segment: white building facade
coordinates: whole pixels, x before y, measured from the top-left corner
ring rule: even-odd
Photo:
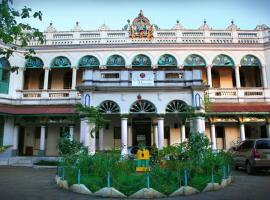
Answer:
[[[156,145],[160,149],[166,146],[182,142],[193,132],[199,132],[207,135],[211,139],[213,149],[227,149],[236,143],[247,138],[270,137],[270,29],[264,25],[259,25],[253,30],[241,30],[232,21],[230,26],[223,30],[216,30],[209,27],[205,21],[199,29],[185,29],[178,21],[172,29],[161,29],[154,25],[141,13],[121,30],[111,30],[105,25],[94,31],[84,31],[77,22],[72,31],[56,31],[52,24],[44,31],[46,43],[42,45],[33,40],[30,45],[37,53],[29,60],[24,59],[24,49],[20,49],[8,60],[1,58],[0,105],[0,145],[13,145],[5,156],[25,155],[32,156],[57,156],[57,142],[65,133],[69,133],[72,139],[80,140],[93,153],[97,150],[103,150],[122,147],[122,154],[126,154],[128,147],[144,144],[148,146]],[[79,117],[74,108],[78,102],[88,106],[99,106],[108,121],[102,129],[93,138],[89,136],[89,131],[94,125]],[[18,72],[11,73],[8,69],[13,66],[19,67]],[[194,108],[196,115],[189,116],[189,108]],[[0,48],[7,48],[3,44]]]

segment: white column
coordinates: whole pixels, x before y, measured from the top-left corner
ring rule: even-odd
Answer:
[[[128,151],[127,150],[127,134],[128,136],[127,129],[127,122],[128,118],[121,118],[121,155],[123,156],[127,155]]]
[[[212,146],[212,150],[217,150],[216,136],[215,125],[213,124],[209,125],[211,126],[211,130],[210,128],[211,134],[211,138]]]
[[[73,141],[74,139],[74,126],[73,125],[69,126],[69,128],[70,140]]]
[[[181,124],[181,142],[184,142],[186,139],[185,124]]]
[[[49,76],[49,67],[45,67],[44,70],[45,70],[44,77],[44,83],[43,88],[44,90],[48,90],[48,86]]]
[[[208,65],[207,68],[207,81],[210,88],[212,88],[212,80],[211,69],[211,65]]]
[[[267,133],[267,137],[270,138],[270,124],[267,123],[266,126]]]
[[[18,147],[18,141],[19,127],[20,126],[16,125],[14,126],[13,135],[13,144],[12,149],[14,153],[14,156],[17,155]]]
[[[243,123],[241,123],[240,126],[240,140],[243,141],[245,140],[245,127]]]
[[[158,118],[158,148],[159,150],[163,148],[164,146],[164,118]]]
[[[194,117],[190,119],[190,132],[193,133],[199,133],[204,134],[205,132],[205,118],[203,117],[197,116],[199,117]]]
[[[239,67],[241,66],[237,65],[235,67],[235,73],[236,83],[236,87],[239,88],[241,87],[240,76]]]
[[[156,123],[154,126],[154,140],[155,138],[154,143],[158,149],[159,146],[158,143],[158,127]]]
[[[71,89],[74,90],[75,90],[76,86],[77,74],[77,67],[72,67],[72,85]]]
[[[85,129],[85,121],[82,117],[80,120],[80,143],[84,143]]]
[[[104,133],[104,129],[102,127],[99,131],[99,150],[102,151],[104,149],[103,144]]]
[[[266,88],[267,88],[267,84],[268,86],[267,82],[266,71],[266,67],[264,64],[261,69],[263,82],[263,87]]]
[[[40,149],[38,150],[43,151],[45,150],[45,138],[46,126],[42,125],[41,127],[40,138]]]
[[[95,129],[95,124],[91,122],[85,121],[85,131],[84,140],[84,144],[88,149],[88,153],[89,155],[93,155],[95,154],[96,146],[96,141],[95,134],[94,127]],[[91,130],[92,131],[94,132],[92,132],[91,134]]]

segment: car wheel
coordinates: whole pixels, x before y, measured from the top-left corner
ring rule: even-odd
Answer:
[[[246,171],[248,175],[249,173],[249,175],[254,173],[254,170],[251,165],[250,162],[247,162],[246,165]]]

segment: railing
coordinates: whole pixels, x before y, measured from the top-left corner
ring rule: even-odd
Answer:
[[[80,98],[80,93],[75,90],[71,90],[67,89],[66,90],[62,89],[64,90],[18,90],[17,92],[20,94],[21,98],[25,99],[29,99],[46,98],[54,99],[73,98]]]
[[[270,90],[267,88],[257,88],[253,87],[255,88],[211,88],[208,90],[206,92],[211,100],[215,101],[216,100],[222,101],[223,98],[223,100],[230,99],[243,100],[247,99],[256,101],[259,99],[268,100],[266,99],[270,100],[270,94],[269,96]]]

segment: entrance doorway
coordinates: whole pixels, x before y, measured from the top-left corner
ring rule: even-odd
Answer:
[[[132,145],[134,146],[138,146],[138,145],[142,144],[146,146],[151,146],[151,119],[133,119],[132,123],[133,143]]]

